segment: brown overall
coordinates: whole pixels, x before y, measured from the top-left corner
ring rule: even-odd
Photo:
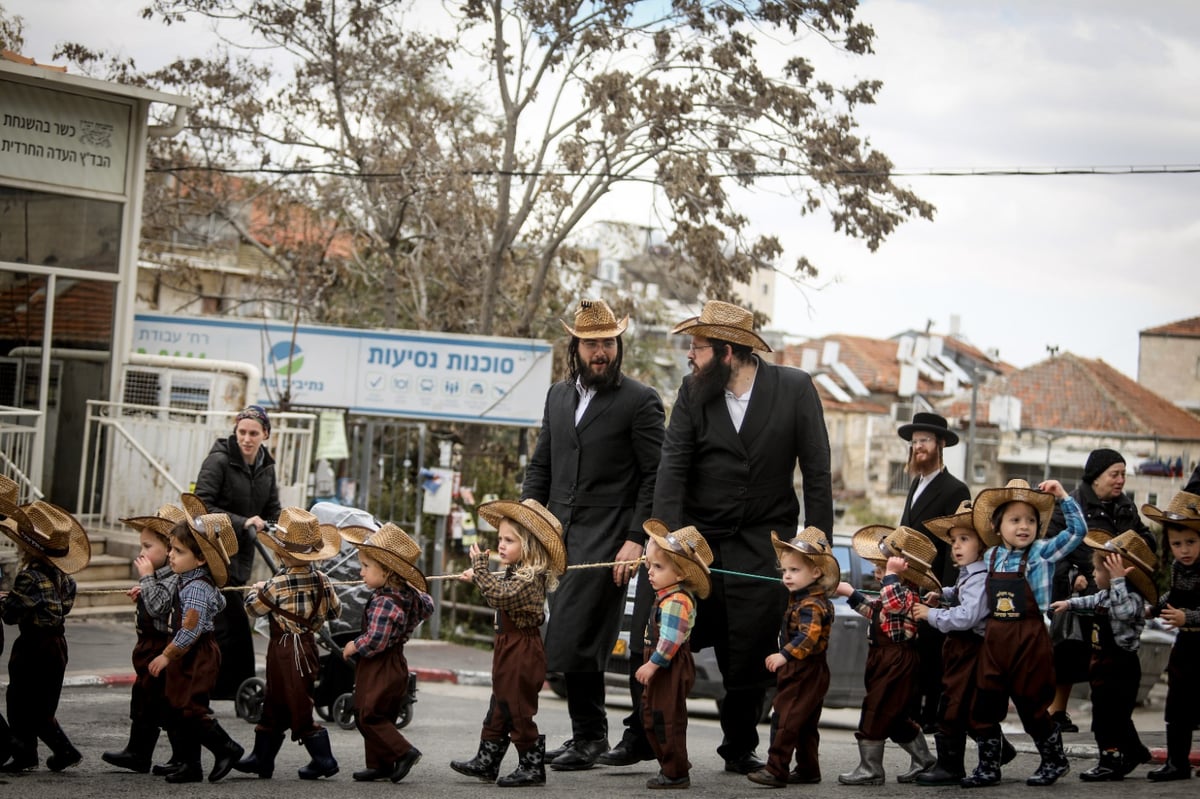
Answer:
[[[976,690],[976,671],[979,654],[983,645],[983,638],[970,630],[950,632],[946,634],[942,652],[943,671],[942,678],[942,694],[939,706],[938,732],[945,735],[958,736],[967,733]]]
[[[797,772],[806,783],[820,781],[820,765],[818,759],[820,737],[818,725],[830,680],[826,651],[822,650],[800,660],[789,659],[776,673],[778,689],[774,702],[774,732],[769,750],[767,769],[771,774],[781,779],[788,779],[791,758],[794,752]]]
[[[1165,703],[1164,719],[1170,725],[1178,724],[1191,731],[1200,721],[1200,682],[1195,671],[1197,662],[1200,662],[1200,627],[1180,627],[1169,657],[1167,670],[1168,691]],[[1174,608],[1193,609],[1200,607],[1200,590],[1182,590],[1173,587],[1169,595],[1170,603]]]
[[[398,644],[370,657],[359,657],[355,674],[354,703],[357,727],[364,739],[365,762],[368,769],[391,768],[399,758],[405,755],[414,747],[398,730],[395,724],[407,695],[409,672],[402,644]],[[377,600],[373,597],[364,609],[363,628],[366,629],[371,604]]]
[[[1047,711],[1055,690],[1052,644],[1034,593],[1025,577],[1029,552],[1027,548],[1023,553],[1018,572],[994,572],[996,551],[992,556],[987,579],[987,590],[991,614],[988,619],[977,672],[977,688],[973,727],[978,738],[989,739],[1000,737],[999,725],[1006,715],[1010,696],[1026,731],[1036,742],[1049,738],[1057,728]]]
[[[173,729],[182,729],[190,727],[198,731],[210,727],[214,722],[210,706],[210,697],[218,675],[222,655],[213,633],[209,632],[200,635],[193,644],[178,660],[171,662],[163,672],[165,676],[164,697],[170,709],[168,728]],[[182,607],[179,597],[184,587],[191,582],[179,584],[173,603],[171,628],[178,631],[182,625]],[[213,586],[211,577],[201,576],[192,580],[202,580]]]
[[[170,634],[158,631],[139,600],[136,621],[137,638],[131,658],[136,677],[131,691],[130,718],[135,724],[158,728],[165,728],[168,710],[165,698],[165,677],[161,674],[155,678],[149,672],[149,664],[155,657],[163,652],[171,640]]]
[[[1093,706],[1092,731],[1100,750],[1118,749],[1127,756],[1141,758],[1143,747],[1131,717],[1135,706],[1141,678],[1141,667],[1137,651],[1129,651],[1117,645],[1111,627],[1108,608],[1097,608],[1092,629],[1092,654],[1089,671],[1089,677]]]
[[[877,607],[869,628],[869,649],[864,675],[866,691],[862,706],[859,727],[855,737],[867,740],[879,740],[890,739],[898,744],[908,744],[920,733],[920,728],[911,717],[914,696],[918,688],[917,682],[919,658],[914,639],[902,642],[895,642],[883,632],[881,625],[884,612],[881,607]]]
[[[314,634],[323,606],[319,601],[306,618],[280,607],[260,594],[259,599],[270,611],[269,620],[270,638],[266,660],[266,680],[262,716],[255,730],[261,732],[282,733],[290,728],[292,740],[298,741],[315,733],[321,729],[313,720],[313,692],[318,670],[318,657]],[[305,628],[305,632],[297,634],[286,632],[275,618],[275,613]]]
[[[49,743],[51,737],[58,729],[56,717],[67,661],[67,646],[63,624],[45,628],[22,622],[19,626],[20,633],[13,644],[9,661],[9,683],[7,689],[7,707],[12,736],[28,752],[36,752],[36,738]]]
[[[534,718],[538,709],[538,694],[545,680],[547,662],[539,627],[518,628],[506,612],[497,609],[494,625],[495,634],[492,669],[492,692],[488,710],[483,722],[481,740],[502,742],[510,739],[518,751],[524,753],[537,743],[539,735]]]
[[[671,779],[687,778],[691,766],[687,750],[687,714],[686,699],[695,682],[695,666],[689,642],[685,642],[678,647],[667,668],[660,668],[642,691],[642,720],[647,739],[659,763],[662,774]],[[660,608],[656,607],[644,639],[644,663],[649,661],[658,643],[659,633]]]

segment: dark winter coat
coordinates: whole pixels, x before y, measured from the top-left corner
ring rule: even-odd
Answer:
[[[944,469],[934,477],[914,502],[913,495],[918,483],[917,479],[912,480],[899,525],[910,527],[922,533],[934,543],[937,553],[933,563],[933,572],[943,586],[953,586],[957,580],[958,570],[950,554],[950,545],[928,531],[924,523],[931,519],[955,514],[961,502],[971,499],[970,491],[966,484]]]

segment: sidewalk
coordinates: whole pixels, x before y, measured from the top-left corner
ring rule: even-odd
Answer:
[[[132,684],[134,677],[129,657],[136,637],[131,621],[67,620],[67,635],[70,660],[63,688],[87,686],[122,686]],[[407,643],[405,649],[411,671],[417,674],[419,682],[440,682],[464,685],[490,685],[491,651],[444,641],[414,639]],[[1151,750],[1157,763],[1165,761],[1165,733],[1162,712],[1167,687],[1161,683],[1151,691],[1149,706],[1136,708],[1132,719],[1144,742]],[[1064,747],[1069,757],[1097,759],[1098,751],[1090,732],[1091,716],[1090,702],[1073,700],[1069,711],[1080,732],[1064,734]],[[827,708],[822,715],[822,726],[853,730],[858,723],[858,708]],[[1005,733],[1021,753],[1037,753],[1032,742],[1022,730],[1013,712],[1004,726]],[[254,638],[260,675],[264,670],[267,638],[256,634]],[[11,642],[18,635],[15,627],[5,627],[5,638]],[[1200,749],[1193,749],[1191,759],[1194,765],[1200,765]]]

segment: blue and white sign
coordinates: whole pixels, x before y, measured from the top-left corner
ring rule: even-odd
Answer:
[[[134,350],[140,353],[249,362],[260,369],[263,376],[258,398],[272,404],[283,390],[290,387],[293,405],[346,408],[355,413],[398,416],[408,418],[539,426],[551,378],[552,344],[543,340],[397,331],[383,331],[309,325],[294,326],[272,321],[138,314],[134,318]]]

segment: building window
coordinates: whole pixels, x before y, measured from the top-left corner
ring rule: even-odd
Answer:
[[[889,465],[889,484],[888,491],[892,494],[907,494],[911,481],[907,471],[907,462],[891,462]]]

